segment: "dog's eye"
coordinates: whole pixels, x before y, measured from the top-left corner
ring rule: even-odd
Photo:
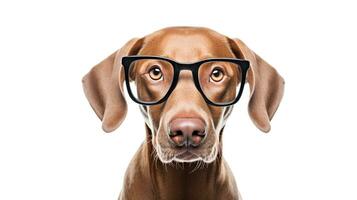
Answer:
[[[213,69],[210,76],[211,80],[215,81],[213,82],[218,82],[222,80],[224,76],[224,74],[222,70],[216,67],[216,68]]]
[[[157,65],[153,65],[149,71],[149,75],[152,80],[158,80],[162,78],[162,72],[159,66]]]

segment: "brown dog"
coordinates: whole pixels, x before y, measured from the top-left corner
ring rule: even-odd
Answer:
[[[208,105],[196,88],[193,82],[191,73],[181,72],[178,84],[168,99],[163,103],[152,106],[139,106],[146,122],[147,141],[143,143],[131,162],[126,173],[123,189],[119,198],[124,200],[133,199],[137,200],[158,199],[178,200],[187,199],[197,200],[202,199],[241,199],[234,178],[221,154],[221,135],[225,126],[226,119],[231,113],[233,106],[220,107]],[[83,79],[83,85],[86,96],[95,112],[102,121],[103,130],[107,132],[114,131],[123,121],[127,111],[127,106],[123,93],[124,71],[121,62],[123,56],[134,55],[148,55],[163,56],[184,63],[190,63],[207,58],[239,58],[249,60],[250,66],[247,77],[251,92],[249,104],[249,113],[253,123],[262,131],[267,133],[270,129],[270,121],[277,109],[283,95],[284,82],[281,76],[267,63],[251,50],[241,41],[237,39],[231,39],[207,28],[183,27],[174,27],[161,30],[139,39],[135,38],[126,43],[122,48],[111,55],[92,69]],[[192,134],[196,130],[201,130],[205,137],[196,137],[200,146],[188,150],[182,153],[182,148],[172,144],[182,140],[182,134],[174,137],[168,137],[169,130],[177,130],[194,138]],[[197,163],[206,165],[204,167],[197,169]]]

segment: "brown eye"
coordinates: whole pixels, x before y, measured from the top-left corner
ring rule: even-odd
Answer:
[[[211,80],[215,81],[213,82],[218,82],[222,80],[224,76],[224,74],[222,70],[218,68],[214,68],[216,69],[212,69],[214,70],[212,71],[210,76]]]
[[[162,72],[158,65],[154,65],[154,67],[153,65],[149,71],[149,75],[152,80],[158,80],[162,78]]]

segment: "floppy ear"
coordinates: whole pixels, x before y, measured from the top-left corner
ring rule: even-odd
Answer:
[[[102,127],[105,132],[111,132],[118,128],[124,119],[127,112],[127,105],[123,94],[124,70],[121,63],[121,58],[124,56],[136,54],[141,47],[141,39],[134,38],[125,44],[123,47],[112,54],[107,58],[95,66],[84,76],[82,80],[84,92],[91,106],[97,115],[102,121]]]
[[[275,69],[260,57],[246,46],[241,40],[237,39],[228,39],[233,52],[238,58],[242,58],[250,61],[250,66],[247,79],[250,86],[251,92],[248,109],[249,109],[249,114],[251,118],[254,123],[261,131],[265,132],[269,132],[271,127],[270,125],[270,121],[273,117],[278,107],[283,95],[284,87],[284,80],[278,73]]]

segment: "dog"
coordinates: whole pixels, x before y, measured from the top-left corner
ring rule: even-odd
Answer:
[[[243,87],[246,81],[250,87],[250,96],[248,108],[249,114],[256,127],[265,133],[270,131],[270,121],[275,113],[283,96],[284,80],[275,69],[250,49],[240,39],[232,39],[210,29],[201,27],[170,27],[159,30],[144,37],[131,39],[121,48],[91,69],[89,73],[85,75],[82,81],[85,94],[91,106],[97,115],[102,121],[102,127],[105,132],[111,132],[118,128],[125,118],[127,111],[127,104],[124,95],[124,86],[131,90],[129,82],[133,82],[132,74],[137,74],[138,66],[125,66],[123,62],[133,62],[133,60],[147,56],[169,63],[173,62],[178,63],[174,70],[180,70],[174,87],[156,85],[168,80],[172,82],[173,76],[163,70],[161,64],[151,64],[155,67],[147,71],[134,80],[150,81],[135,86],[137,91],[130,91],[132,96],[139,96],[140,100],[136,100],[145,120],[146,140],[141,146],[130,163],[126,172],[124,183],[119,198],[121,200],[151,200],[155,199],[172,200],[191,200],[208,199],[236,200],[241,198],[231,171],[221,154],[222,144],[221,138],[227,119],[233,110],[233,103],[222,106],[223,104],[212,105],[218,98],[209,96],[213,92],[209,89],[205,91],[205,84],[215,84],[211,90],[219,88],[220,82],[229,81],[221,95],[236,94],[236,87],[230,87],[240,81]],[[230,66],[226,69],[226,74],[219,69],[215,69],[206,75],[190,69],[190,63],[197,65],[204,65],[198,61],[212,62],[211,58],[237,59],[237,62],[248,63],[247,73],[242,77],[235,76],[233,72],[242,74],[241,69],[235,69]],[[155,104],[149,101],[145,102],[145,95],[153,101],[156,95],[163,97],[162,93],[171,93],[160,102]],[[152,94],[150,87],[156,87],[157,94]],[[212,68],[199,66],[207,70]],[[175,71],[169,67],[169,71]]]

